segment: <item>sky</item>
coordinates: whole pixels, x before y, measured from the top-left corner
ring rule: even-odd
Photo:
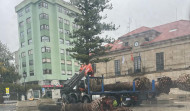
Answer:
[[[111,10],[107,10],[102,14],[107,14],[107,19],[103,21],[110,23],[108,22],[113,22],[116,26],[120,26],[118,30],[114,31],[105,32],[105,33],[101,35],[103,37],[107,35],[116,39],[121,36],[129,32],[142,26],[151,27],[152,27],[179,20],[189,20],[190,18],[190,0],[111,0],[112,6],[113,4],[113,9]],[[18,28],[17,18],[17,14],[15,12],[15,6],[24,0],[1,0],[0,3],[0,16],[1,14],[0,21],[0,40],[4,45],[5,43],[12,53],[13,52],[19,49]],[[68,1],[70,0],[66,0],[64,1]]]

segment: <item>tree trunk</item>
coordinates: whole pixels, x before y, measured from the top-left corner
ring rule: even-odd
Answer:
[[[176,85],[179,89],[187,91],[190,91],[190,74],[184,74],[186,75],[181,75],[176,81]]]
[[[61,111],[102,111],[101,108],[102,109],[101,107],[104,107],[105,108],[103,102],[103,100],[104,98],[100,99],[99,99],[92,101],[94,102],[83,104],[85,103],[73,104],[67,104],[63,105]],[[115,107],[111,110],[114,111],[133,111],[129,109],[130,108],[122,107]],[[108,107],[108,109],[107,108],[105,109],[103,111],[107,111],[109,110],[110,111]],[[112,103],[111,103],[109,104],[114,104]]]
[[[131,91],[133,90],[133,82],[121,82],[123,83],[108,84],[104,85],[104,91],[120,91],[124,90]],[[171,78],[167,77],[162,77],[159,81],[155,82],[155,86],[156,90],[160,93],[164,93],[168,94],[170,91],[171,86],[172,88],[172,82]],[[145,77],[140,77],[142,78],[137,78],[135,81],[135,86],[136,90],[141,91],[147,91],[152,89],[152,85],[149,79]],[[102,91],[102,88],[101,81],[96,79],[91,79],[90,82],[90,90],[95,92]]]

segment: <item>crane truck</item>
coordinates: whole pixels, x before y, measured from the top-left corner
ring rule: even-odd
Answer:
[[[156,92],[155,87],[155,82],[156,81],[152,80],[152,89],[148,91],[137,91],[135,88],[135,82],[133,82],[133,88],[131,91],[127,90],[119,91],[104,91],[104,77],[91,77],[87,75],[85,78],[86,73],[85,75],[87,69],[85,68],[78,74],[76,74],[70,79],[65,82],[64,85],[63,89],[61,91],[61,97],[63,102],[68,103],[75,103],[79,102],[86,103],[90,103],[96,97],[105,96],[109,96],[115,99],[119,105],[126,106],[134,105],[136,104],[140,104],[142,100],[148,99],[153,97],[153,94],[154,96]],[[103,89],[99,92],[94,92],[90,90],[90,79],[99,79],[102,81],[101,85],[101,89]],[[82,89],[84,90],[81,90]]]

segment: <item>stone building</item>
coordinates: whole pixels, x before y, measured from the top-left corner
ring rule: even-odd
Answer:
[[[181,20],[150,28],[148,27],[141,27],[118,38],[118,39],[115,43],[111,44],[112,48],[108,55],[102,57],[110,57],[113,59],[106,63],[96,63],[96,76],[104,75],[105,79],[105,84],[109,83],[129,81],[133,81],[133,79],[140,76],[144,76],[155,80],[163,76],[168,76],[173,79],[177,79],[181,74],[190,74],[190,21],[185,20]]]

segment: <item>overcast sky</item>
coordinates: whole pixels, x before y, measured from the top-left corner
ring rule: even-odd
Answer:
[[[116,39],[121,36],[128,32],[133,30],[142,26],[152,27],[163,24],[183,19],[184,20],[189,20],[190,8],[190,0],[112,0],[113,8],[112,10],[107,11],[103,12],[108,15],[108,17],[106,21],[115,23],[118,27],[120,24],[120,27],[117,31],[111,32],[104,33]],[[1,0],[0,7],[0,41],[2,41],[5,45],[6,43],[8,47],[11,51],[15,51],[18,50],[19,46],[18,35],[18,30],[17,15],[15,12],[15,6],[24,0]],[[65,0],[68,1],[70,0]]]

